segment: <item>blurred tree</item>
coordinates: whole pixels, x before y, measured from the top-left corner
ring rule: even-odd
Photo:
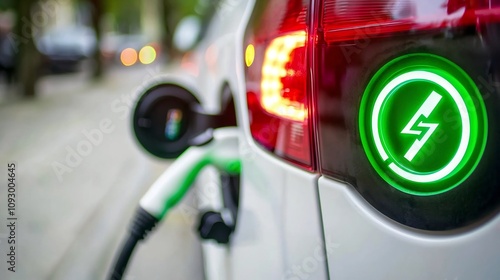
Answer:
[[[195,9],[199,1],[197,0],[186,0],[182,1],[172,0],[161,0],[160,3],[162,12],[163,36],[162,40],[164,48],[169,57],[174,57],[179,54],[173,45],[173,36],[176,27],[182,18],[190,14],[195,14]]]
[[[93,78],[98,79],[102,78],[104,72],[104,68],[103,59],[99,48],[102,37],[102,33],[101,22],[104,16],[105,8],[102,0],[89,0],[92,5],[92,26],[95,32],[97,41],[97,48],[94,54],[94,59]]]
[[[140,32],[141,28],[141,19],[140,21],[141,14],[140,10],[141,6],[140,2],[135,0],[108,0],[106,3],[107,12],[112,15],[113,21],[113,25],[114,30],[121,34],[131,34]]]
[[[178,5],[176,1],[172,0],[163,0],[161,4],[162,11],[163,35],[162,42],[166,53],[171,57],[175,57],[176,55],[175,50],[173,46],[173,36],[175,29],[176,24],[180,21],[180,17],[176,12],[175,6]]]
[[[17,16],[14,34],[13,35],[14,44],[16,45],[17,71],[17,75],[19,87],[18,87],[20,95],[26,97],[34,97],[36,93],[36,83],[39,77],[39,73],[41,57],[35,45],[34,39],[35,33],[38,29],[33,23],[32,15],[41,7],[37,4],[38,0],[17,0],[15,7],[15,9]]]

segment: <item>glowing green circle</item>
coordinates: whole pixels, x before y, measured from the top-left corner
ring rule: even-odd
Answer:
[[[481,96],[476,86],[467,74],[455,64],[441,57],[428,54],[411,54],[394,59],[382,67],[371,79],[364,93],[361,104],[359,118],[360,133],[362,145],[371,164],[379,175],[393,187],[407,193],[417,195],[432,195],[445,192],[459,185],[474,171],[484,151],[487,137],[487,120],[485,107]]]

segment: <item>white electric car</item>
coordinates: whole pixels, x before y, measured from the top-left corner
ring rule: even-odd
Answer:
[[[209,167],[198,178],[197,190],[202,199],[200,209],[208,211],[199,226],[205,240],[203,249],[207,279],[270,279],[500,279],[500,0],[280,0],[258,1],[227,0],[220,2],[202,40],[182,61],[176,74],[168,76],[169,81],[194,94],[205,112],[215,115],[228,126],[238,126],[241,167],[240,176],[220,175]],[[206,195],[207,179],[222,185],[215,194]],[[170,110],[166,122],[173,122],[182,114]]]

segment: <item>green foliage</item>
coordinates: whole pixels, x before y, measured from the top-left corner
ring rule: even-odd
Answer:
[[[0,3],[0,11],[2,10],[6,10],[13,9],[14,7],[14,5],[15,1],[13,0],[1,0]]]
[[[105,3],[105,9],[107,13],[111,14],[114,20],[116,30],[121,33],[132,33],[136,32],[140,30],[141,18],[141,2],[134,0],[107,0]]]
[[[163,1],[168,1],[172,7],[174,7],[178,14],[182,17],[191,14],[195,13],[195,9],[200,1],[198,0],[186,0],[182,1],[170,0],[165,0]]]

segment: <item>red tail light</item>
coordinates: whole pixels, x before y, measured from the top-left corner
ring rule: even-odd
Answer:
[[[469,25],[489,20],[492,15],[500,13],[500,0],[460,0],[438,1],[421,1],[413,0],[399,1],[377,0],[338,0],[334,1],[325,1],[323,13],[323,24],[325,32],[325,42],[339,42],[371,38],[375,36],[382,37],[390,36],[397,32],[408,31],[414,32],[418,31]]]
[[[307,30],[306,22],[307,6],[300,1],[270,1],[265,6],[260,15],[254,13],[253,20],[247,33],[246,40],[245,60],[247,67],[246,71],[247,99],[250,117],[250,128],[253,138],[263,147],[279,156],[308,169],[313,169],[310,134],[309,101],[307,71]]]
[[[271,114],[295,121],[305,121],[307,112],[305,106],[306,79],[304,66],[306,34],[303,30],[275,38],[266,49],[262,69],[261,84],[260,88],[261,92],[261,103],[264,110]]]

